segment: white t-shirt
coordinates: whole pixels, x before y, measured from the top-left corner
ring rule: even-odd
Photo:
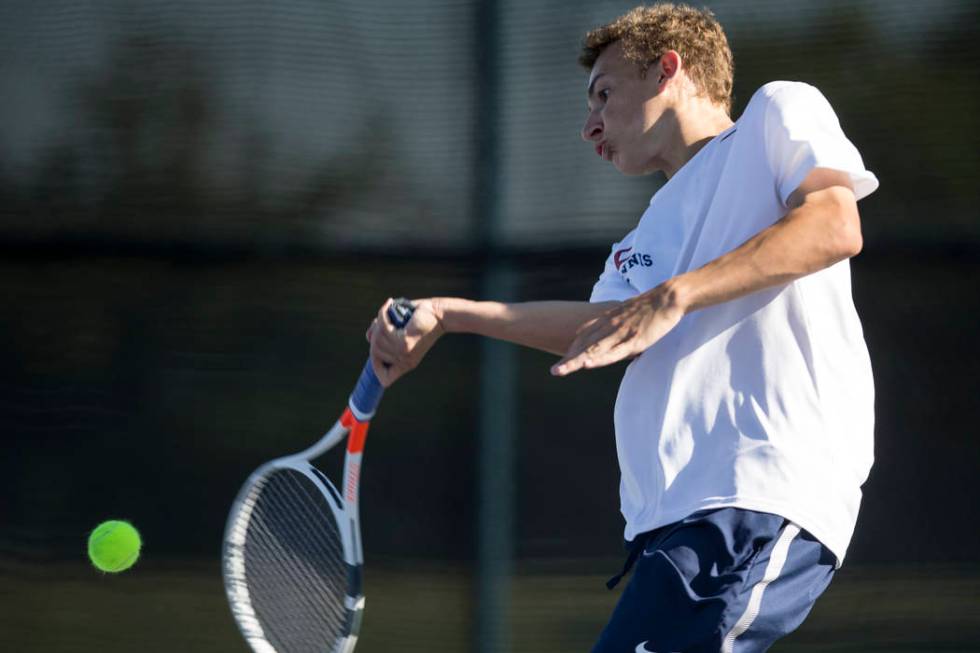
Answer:
[[[861,326],[851,298],[849,262],[844,261],[801,279],[689,314],[667,335],[628,365],[615,406],[616,441],[621,473],[621,508],[626,521],[625,538],[674,522],[700,510],[732,506],[782,515],[814,534],[842,562],[856,522],[863,485],[873,461],[873,377]],[[669,278],[697,268],[734,249],[787,214],[787,199],[815,166],[848,172],[859,200],[877,189],[878,182],[842,131],[832,107],[815,87],[795,82],[771,82],[756,92],[736,124],[710,141],[655,194],[636,228],[614,246],[590,299],[594,302],[626,299],[653,288]]]

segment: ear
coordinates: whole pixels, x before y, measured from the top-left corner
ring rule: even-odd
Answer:
[[[660,57],[657,67],[658,86],[665,82],[674,78],[681,68],[682,62],[679,53],[673,50],[669,50]]]

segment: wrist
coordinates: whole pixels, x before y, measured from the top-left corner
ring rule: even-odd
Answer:
[[[680,275],[671,278],[664,282],[658,287],[660,290],[660,296],[659,300],[666,309],[674,311],[679,311],[683,316],[696,309],[692,300],[693,293],[686,275]]]
[[[450,321],[452,298],[440,297],[436,297],[426,300],[428,307],[435,319],[436,323],[435,330],[439,336],[452,331],[449,325]]]

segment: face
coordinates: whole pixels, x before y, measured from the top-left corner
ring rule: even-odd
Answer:
[[[597,154],[614,165],[620,172],[630,175],[646,174],[663,168],[658,159],[664,126],[659,124],[666,109],[666,100],[660,88],[661,71],[657,65],[651,65],[645,75],[641,76],[639,66],[623,58],[621,44],[615,43],[606,48],[598,58],[591,72],[588,90],[588,117],[582,131],[583,139],[593,144]]]

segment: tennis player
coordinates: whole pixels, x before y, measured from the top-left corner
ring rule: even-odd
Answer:
[[[613,246],[588,302],[493,303],[453,298],[421,299],[405,332],[377,319],[368,332],[376,372],[386,386],[417,365],[440,336],[456,332],[481,334],[562,355],[551,371],[559,376],[628,359],[614,413],[628,556],[625,567],[609,586],[636,567],[592,653],[758,652],[799,626],[845,557],[873,456],[873,385],[868,353],[851,296],[849,260],[863,248],[857,203],[879,185],[843,132],[832,107],[818,89],[801,82],[771,82],[757,90],[736,122],[729,118],[734,64],[724,32],[709,11],[668,4],[637,8],[586,36],[580,61],[590,72],[587,88],[588,116],[581,134],[599,156],[627,176],[664,172],[667,178],[632,230]]]

